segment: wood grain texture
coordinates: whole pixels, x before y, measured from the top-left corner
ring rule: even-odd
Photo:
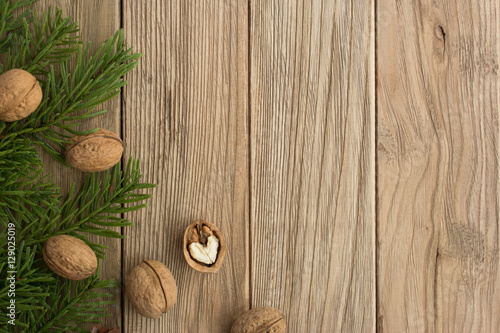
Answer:
[[[92,40],[95,48],[120,26],[120,13],[129,45],[146,54],[140,66],[127,77],[129,84],[122,93],[123,117],[120,121],[120,102],[117,98],[103,106],[110,112],[86,125],[103,127],[118,132],[123,125],[126,156],[141,157],[145,180],[159,184],[146,209],[127,215],[137,225],[124,230],[123,257],[119,241],[103,241],[111,248],[104,264],[104,277],[122,278],[143,259],[164,261],[176,278],[179,290],[178,304],[158,321],[140,317],[126,300],[110,309],[109,326],[123,320],[122,332],[227,332],[233,321],[250,307],[273,306],[285,313],[289,332],[495,332],[500,326],[499,214],[500,200],[499,105],[500,3],[492,0],[437,1],[433,0],[388,1],[292,0],[288,1],[238,0],[194,1],[134,0],[39,0],[38,10],[57,5],[81,23],[84,40]],[[186,225],[200,217],[215,223],[225,235],[229,251],[220,273],[206,276],[191,269],[182,256],[182,236]],[[82,173],[46,163],[60,185],[81,180]],[[119,303],[121,290],[113,290]]]
[[[374,88],[374,9],[372,1],[300,1],[277,2],[256,0],[251,2],[251,262],[252,306],[273,306],[284,312],[290,332],[369,332],[375,330],[375,115]]]
[[[109,38],[120,28],[120,0],[40,0],[32,7],[40,12],[49,8],[58,7],[63,10],[63,15],[73,17],[79,24],[83,41],[92,43],[91,50],[95,52],[100,45]],[[91,236],[89,240],[108,246],[106,259],[101,262],[101,278],[121,281],[121,247],[120,240]],[[95,110],[108,110],[105,114],[84,122],[78,129],[85,130],[97,127],[104,128],[120,134],[120,98],[116,97],[101,105]],[[82,183],[84,174],[78,170],[66,168],[55,162],[51,156],[44,152],[43,157],[46,172],[55,178],[57,184],[62,185],[62,190],[65,194],[73,182],[78,185]],[[105,319],[104,324],[111,326],[121,325],[121,290],[117,288],[104,290],[113,294],[113,298],[117,303],[107,307],[111,316]]]
[[[378,270],[379,310],[378,327],[380,332],[496,332],[500,326],[499,215],[499,89],[498,80],[499,2],[486,0],[474,1],[385,1],[378,1],[377,15],[378,177]]]
[[[176,306],[159,320],[150,320],[139,316],[127,300],[124,309],[124,332],[227,332],[238,313],[249,307],[248,228],[248,178],[248,33],[247,2],[239,0],[217,1],[140,1],[124,0],[124,27],[128,42],[145,55],[139,68],[128,75],[129,85],[124,89],[123,108],[124,139],[128,147],[126,156],[141,157],[145,180],[159,184],[147,209],[128,215],[137,225],[125,231],[127,238],[124,242],[124,275],[145,259],[159,260],[169,267],[177,282],[179,292]],[[185,229],[193,220],[203,218],[217,225],[226,238],[227,251],[224,263],[217,274],[209,275],[196,272],[185,262],[182,249],[182,238]]]

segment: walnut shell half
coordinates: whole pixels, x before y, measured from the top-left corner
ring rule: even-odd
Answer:
[[[0,120],[8,122],[16,121],[24,118],[31,114],[38,106],[41,102],[43,95],[41,88],[38,81],[33,75],[26,71],[21,69],[12,69],[0,75]]]
[[[175,280],[169,269],[161,262],[153,260],[147,260],[134,267],[127,277],[126,282],[126,289],[128,297],[134,307],[139,314],[145,317],[155,319],[160,318],[162,314],[167,312],[175,305],[177,298],[177,288]]]
[[[75,136],[70,139],[71,143],[66,146],[66,160],[71,166],[85,172],[97,172],[107,170],[119,162],[123,153],[123,143],[119,136],[109,130],[103,129],[99,129],[96,133],[83,136]]]
[[[43,258],[48,267],[55,273],[65,278],[72,280],[81,280],[90,276],[96,272],[97,266],[97,257],[91,248],[82,240],[72,236],[66,235],[58,235],[48,239],[43,249]]]
[[[197,271],[203,273],[214,273],[218,272],[222,265],[226,252],[226,243],[222,234],[218,228],[213,224],[204,220],[197,220],[186,228],[183,239],[183,252],[188,265]],[[207,264],[199,261],[194,258],[190,251],[189,244],[200,241],[202,244],[204,240],[199,240],[200,232],[203,228],[207,228],[210,234],[216,237],[219,243],[218,246],[216,260],[211,264]],[[202,234],[200,238],[203,238]]]
[[[284,315],[279,310],[269,307],[259,307],[249,311],[244,314],[235,321],[231,329],[230,333],[284,333],[286,330],[286,325]]]

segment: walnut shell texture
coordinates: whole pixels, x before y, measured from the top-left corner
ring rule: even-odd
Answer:
[[[279,310],[269,307],[259,307],[249,311],[244,314],[235,321],[231,329],[230,333],[282,333],[286,332],[286,324],[284,316]]]
[[[24,118],[31,114],[38,106],[41,102],[43,95],[40,85],[36,78],[28,72],[21,69],[12,69],[0,75],[0,120],[8,122],[16,121]]]
[[[218,228],[213,224],[201,219],[194,222],[187,227],[184,234],[183,241],[183,251],[185,259],[190,267],[199,272],[204,273],[217,273],[220,269],[224,260],[226,253],[226,243],[222,234]],[[204,224],[208,226],[213,233],[219,240],[219,247],[215,263],[211,265],[207,265],[199,262],[193,259],[190,254],[188,249],[189,237],[192,229],[199,224]]]
[[[97,257],[91,248],[83,241],[75,237],[67,235],[57,235],[48,239],[43,249],[43,258],[48,267],[55,273],[67,279],[74,280],[81,280],[90,276],[96,272],[97,266]]]
[[[173,307],[177,300],[177,288],[175,280],[169,269],[161,262],[153,260],[147,260],[134,267],[127,277],[126,282],[126,289],[128,297],[134,307],[139,314],[145,317],[154,319],[159,318]]]
[[[92,134],[83,136],[75,136],[70,139],[71,143],[66,148],[66,158],[68,163],[73,167],[85,172],[97,172],[107,170],[119,162],[123,153],[123,143],[119,136],[109,130],[103,129],[99,129],[98,131]]]

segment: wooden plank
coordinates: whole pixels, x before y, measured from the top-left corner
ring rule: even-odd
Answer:
[[[79,22],[83,42],[92,42],[92,50],[96,51],[100,44],[112,36],[120,27],[120,0],[40,0],[32,7],[38,11],[58,7],[63,10],[64,15],[73,17],[75,21]],[[89,240],[108,246],[106,259],[101,262],[101,278],[106,279],[114,279],[121,282],[121,240],[92,236]],[[105,114],[90,120],[86,120],[78,129],[82,130],[98,127],[105,128],[120,134],[120,97],[115,97],[95,110],[108,110]],[[65,168],[51,158],[48,154],[44,154],[43,159],[48,173],[55,177],[56,183],[62,186],[63,193],[68,191],[72,183],[81,184],[84,174],[78,170]],[[111,326],[121,325],[121,289],[113,288],[105,291],[112,294],[117,303],[109,306],[107,312],[112,315],[104,320],[104,324]]]
[[[290,332],[365,332],[375,330],[375,114],[374,91],[374,6],[372,1],[301,1],[276,2],[257,0],[251,2],[251,241],[252,306],[273,306],[284,312]]]
[[[128,145],[127,155],[141,157],[145,180],[159,184],[147,209],[128,215],[137,225],[126,230],[127,239],[124,243],[124,274],[143,260],[154,259],[165,263],[171,270],[177,282],[179,294],[176,306],[158,321],[140,317],[127,300],[124,309],[124,332],[227,332],[239,312],[248,308],[249,302],[248,253],[247,249],[248,209],[248,35],[247,2],[242,0],[190,2],[182,1],[142,1],[124,0],[124,27],[128,42],[145,55],[139,68],[127,77],[129,84],[124,91],[124,138]],[[228,253],[221,269],[216,275],[205,275],[190,268],[185,261],[182,250],[182,236],[188,224],[199,217],[209,220],[218,226],[227,239]]]
[[[378,249],[379,331],[394,332],[496,332],[500,326],[499,212],[499,87],[498,82],[499,2],[491,0],[469,1],[383,1],[377,1],[378,137]]]

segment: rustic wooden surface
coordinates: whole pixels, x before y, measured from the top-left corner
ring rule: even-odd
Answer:
[[[378,145],[378,270],[378,326],[380,331],[392,332],[417,331],[457,332],[497,332],[500,328],[499,207],[499,118],[498,53],[500,5],[498,1],[422,1],[378,1],[377,47]]]
[[[388,332],[417,331],[458,332],[496,332],[500,328],[499,221],[499,198],[498,49],[499,1],[453,1],[441,3],[430,1],[409,1],[399,4],[389,1],[378,2],[378,118],[378,242],[379,330]]]
[[[160,260],[170,268],[179,286],[178,304],[158,321],[140,317],[118,290],[114,290],[118,302],[106,324],[120,324],[123,332],[227,332],[235,318],[252,306],[271,305],[285,313],[290,332],[495,332],[500,327],[499,212],[499,100],[498,67],[500,38],[499,1],[386,1],[294,0],[290,1],[236,0],[215,1],[123,0],[41,0],[37,8],[58,5],[80,22],[85,39],[97,45],[123,26],[129,45],[145,54],[140,66],[127,77],[129,84],[118,98],[105,106],[110,112],[86,125],[121,131],[126,145],[126,156],[141,157],[145,180],[159,184],[147,209],[127,215],[137,225],[123,230],[127,240],[106,242],[111,247],[104,266],[104,276],[122,279],[133,266],[146,259]],[[185,226],[200,217],[217,224],[228,240],[228,253],[220,273],[206,276],[192,270],[183,260],[181,239]],[[80,179],[82,174],[53,165],[50,170],[61,184]]]
[[[123,5],[124,27],[128,42],[145,55],[140,68],[129,75],[129,84],[124,91],[123,110],[124,140],[128,146],[126,156],[141,157],[146,180],[159,184],[147,209],[128,215],[138,226],[124,230],[127,237],[123,249],[125,273],[144,259],[154,259],[162,261],[171,269],[179,288],[177,305],[159,321],[142,318],[125,302],[123,328],[127,332],[227,332],[236,316],[249,307],[249,277],[248,238],[249,221],[248,160],[248,54],[247,9],[245,1],[237,0],[222,3],[211,1],[187,2],[126,0]],[[185,228],[194,220],[202,218],[215,223],[225,236],[228,250],[223,266],[216,275],[201,274],[188,267],[183,255],[182,238]]]
[[[286,6],[278,6],[272,1],[251,1],[251,185],[250,252],[251,262],[252,306],[273,306],[285,312],[290,332],[360,332],[372,330],[375,326],[375,133],[373,11],[371,2],[319,1],[289,1]]]

